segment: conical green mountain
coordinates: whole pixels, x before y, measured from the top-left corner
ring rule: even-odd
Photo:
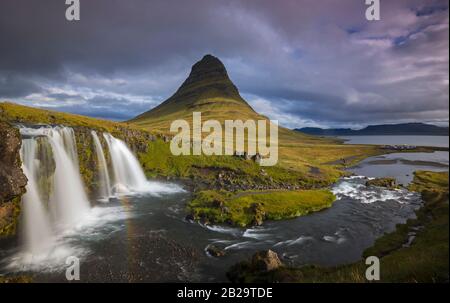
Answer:
[[[128,123],[151,130],[165,133],[169,133],[171,123],[175,120],[179,119],[183,119],[192,124],[192,112],[201,112],[203,121],[211,119],[217,120],[223,124],[225,120],[267,120],[268,118],[259,114],[241,97],[237,88],[230,79],[224,65],[218,58],[211,55],[205,55],[201,60],[194,64],[188,77],[174,94],[169,98],[156,107],[132,119]],[[279,144],[297,142],[323,142],[324,140],[316,138],[282,127],[282,121],[280,121],[279,134]]]
[[[215,119],[222,122],[226,119],[267,119],[254,111],[248,103],[241,97],[237,88],[230,79],[223,63],[217,58],[211,55],[205,55],[202,59],[193,65],[189,76],[175,93],[165,101],[156,107],[136,117],[129,122],[145,127],[166,131],[168,130],[172,121],[178,119],[184,119],[190,122],[192,119],[192,112],[202,112],[202,120],[211,119]]]

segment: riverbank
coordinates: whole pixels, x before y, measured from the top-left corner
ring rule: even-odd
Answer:
[[[416,171],[413,182],[410,186],[410,190],[420,192],[424,203],[422,207],[416,211],[417,218],[408,220],[405,224],[398,225],[395,231],[385,235],[377,240],[374,245],[363,253],[363,258],[370,256],[376,256],[380,258],[381,282],[449,282],[449,215],[448,192],[448,172],[436,172]],[[250,261],[245,261],[235,265],[228,272],[229,279],[234,282],[297,282],[301,283],[314,282],[355,282],[362,283],[366,282],[365,273],[367,266],[363,260],[355,263],[333,267],[319,267],[310,265],[299,268],[282,266],[270,271],[260,271],[254,267]]]

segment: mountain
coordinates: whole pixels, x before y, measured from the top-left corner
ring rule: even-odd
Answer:
[[[141,126],[166,131],[168,130],[172,121],[178,119],[192,120],[192,112],[202,112],[202,120],[211,119],[222,121],[226,119],[268,119],[255,112],[249,104],[241,97],[237,88],[230,79],[223,63],[217,58],[211,55],[205,55],[201,60],[194,64],[188,77],[174,94],[164,102],[152,109],[139,115],[128,122]]]
[[[308,127],[294,130],[311,135],[332,136],[372,135],[436,135],[449,136],[449,127],[440,127],[433,125],[421,123],[405,123],[402,124],[371,125],[359,130],[354,130],[349,128],[327,129]]]
[[[225,120],[234,120],[238,119],[243,120],[268,120],[268,118],[256,112],[241,96],[238,89],[230,79],[223,63],[216,57],[208,54],[192,66],[189,76],[172,96],[154,108],[137,116],[127,122],[136,126],[155,131],[159,131],[168,134],[172,121],[179,119],[187,120],[191,125],[193,112],[202,112],[202,122],[211,119],[217,120],[223,124]],[[278,135],[280,144],[284,143],[289,144],[293,142],[314,143],[328,143],[332,141],[306,135],[302,133],[285,128],[280,125]]]

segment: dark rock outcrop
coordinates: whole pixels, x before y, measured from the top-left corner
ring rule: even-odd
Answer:
[[[250,210],[253,216],[252,225],[254,225],[258,226],[262,225],[265,218],[265,212],[262,204],[260,203],[254,203],[250,206]]]
[[[279,268],[282,264],[282,263],[278,257],[277,253],[271,250],[266,250],[268,251],[261,251],[254,254],[252,258],[252,265],[256,271],[270,271]]]
[[[148,142],[155,141],[158,137],[146,131],[136,130],[136,129],[120,127],[116,129],[113,133],[114,136],[126,142],[126,143],[135,154],[142,153],[146,153],[148,150]],[[169,141],[168,137],[160,135],[159,137],[166,142]]]
[[[366,183],[366,186],[370,186],[383,187],[389,189],[393,189],[398,188],[398,185],[395,178],[385,177],[387,178],[377,178],[370,180],[369,179]]]
[[[17,218],[20,212],[20,198],[25,192],[25,187],[27,183],[27,179],[23,172],[22,173],[20,156],[21,140],[19,130],[4,122],[0,122],[0,237],[14,234],[15,231]]]
[[[206,252],[210,255],[214,257],[221,257],[225,255],[225,251],[222,249],[218,248],[218,247],[213,245],[209,245],[206,250]]]

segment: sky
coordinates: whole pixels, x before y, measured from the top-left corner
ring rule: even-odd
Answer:
[[[232,81],[255,110],[291,128],[310,127],[363,127],[370,124],[410,122],[423,122],[449,126],[449,13],[447,0],[380,0],[380,21],[368,21],[365,17],[365,0],[244,0],[94,0],[80,0],[80,21],[65,20],[65,0],[0,0],[0,99],[28,105],[115,120],[126,120],[152,108],[172,95],[188,75],[193,64],[207,53],[219,57],[225,65]]]

